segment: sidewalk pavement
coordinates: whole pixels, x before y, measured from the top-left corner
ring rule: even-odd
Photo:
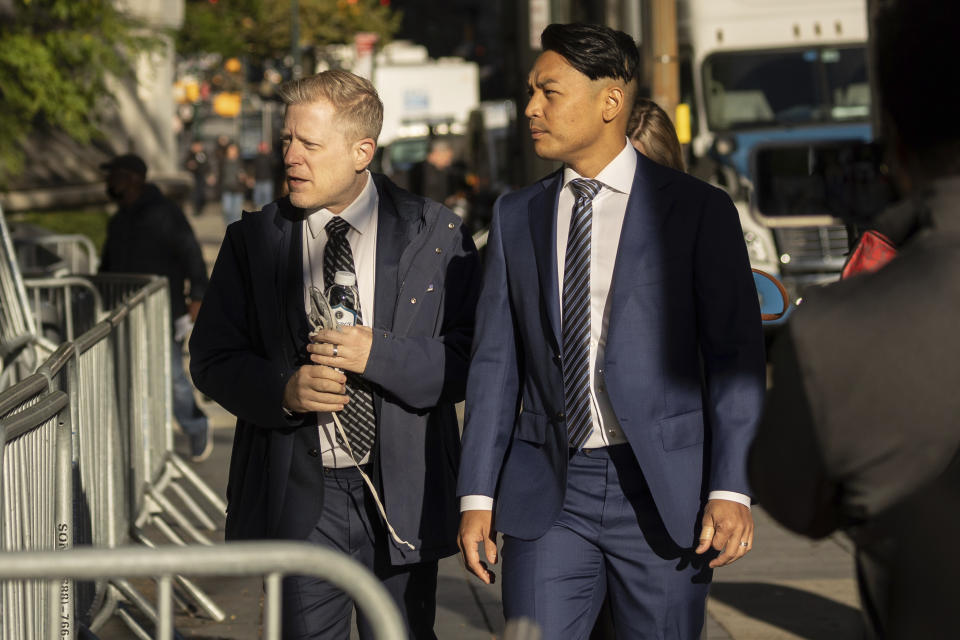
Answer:
[[[729,567],[716,571],[709,601],[705,638],[712,640],[830,640],[861,638],[856,586],[851,543],[839,535],[816,543],[793,535],[777,525],[759,508],[754,508],[757,530],[754,549],[750,555]],[[442,640],[487,640],[502,637],[503,625],[499,586],[486,586],[468,575],[456,556],[440,562],[436,635]],[[257,579],[206,579],[198,581],[227,613],[227,620],[220,624],[201,618],[178,615],[177,627],[187,639],[252,640],[259,637],[261,580]],[[201,477],[223,496],[225,486],[234,424],[233,417],[213,402],[201,403],[211,418],[215,445],[211,458],[194,466]],[[209,266],[215,260],[225,227],[217,205],[209,205],[201,216],[190,218]],[[187,439],[177,432],[176,449],[186,458]],[[119,635],[101,635],[103,639],[125,638],[121,629]],[[214,538],[222,540],[222,528]]]

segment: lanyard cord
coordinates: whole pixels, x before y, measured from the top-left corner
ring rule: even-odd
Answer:
[[[385,525],[391,537],[398,546],[405,546],[412,550],[416,550],[413,545],[399,536],[387,517],[385,508],[372,481],[359,465],[353,453],[352,447],[336,412],[330,412],[335,426],[345,446],[350,460],[353,465],[360,473],[362,478],[369,489]],[[306,245],[306,252],[311,286],[311,290],[319,290],[315,287],[310,240],[308,228],[309,224],[304,220],[304,235],[303,240]],[[334,456],[337,448],[333,447]],[[339,331],[339,325],[335,326]]]

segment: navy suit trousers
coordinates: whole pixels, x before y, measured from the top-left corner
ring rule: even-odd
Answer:
[[[503,536],[503,590],[504,612],[507,619],[526,616],[540,623],[544,640],[574,640],[588,637],[605,596],[608,592],[617,638],[671,640],[693,640],[698,638],[703,624],[706,598],[712,573],[706,559],[676,545],[667,533],[629,444],[581,451],[570,458],[564,505],[556,523],[541,537],[532,541]]]
[[[417,640],[436,640],[434,632],[438,563],[434,561],[398,566],[391,564],[387,546],[391,543],[367,488],[357,468],[324,469],[323,510],[320,519],[308,537],[308,541],[347,554],[371,570],[391,595],[406,624],[408,637]],[[347,640],[350,636],[350,626],[354,603],[346,594],[322,579],[304,576],[290,576],[283,580],[282,625],[284,640]],[[373,632],[362,613],[358,611],[357,626],[361,640],[372,640]]]

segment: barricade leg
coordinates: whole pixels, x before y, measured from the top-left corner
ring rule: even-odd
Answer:
[[[169,514],[175,523],[183,529],[197,542],[208,546],[213,544],[210,539],[194,527],[192,523],[159,491],[152,486],[147,489],[146,501],[153,500],[161,513]],[[145,505],[145,511],[150,512],[150,505]],[[161,522],[157,522],[158,528]]]
[[[169,457],[169,463],[178,471],[180,475],[196,489],[208,502],[215,512],[221,515],[226,513],[226,504],[179,456],[171,453]]]
[[[226,617],[225,612],[197,585],[193,581],[176,574],[175,579],[177,584],[186,594],[189,599],[193,601],[196,606],[215,621],[222,622]],[[183,540],[160,518],[156,518],[153,523],[160,529],[165,530],[164,534],[176,544],[182,546],[186,546]],[[133,528],[133,536],[139,543],[149,548],[157,548],[141,529]]]

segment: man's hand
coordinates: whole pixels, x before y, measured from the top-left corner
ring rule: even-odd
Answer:
[[[372,329],[368,326],[343,326],[340,330],[326,329],[311,334],[312,343],[307,348],[311,355],[311,360],[316,363],[354,373],[361,374],[365,371],[372,344]]]
[[[346,375],[330,367],[321,365],[303,365],[289,379],[284,390],[283,405],[287,410],[297,413],[301,413],[313,411],[326,412],[340,411],[349,400],[345,388]]]
[[[458,539],[458,545],[466,567],[482,581],[487,584],[492,584],[495,580],[495,574],[487,568],[487,564],[480,560],[478,545],[482,541],[486,558],[492,565],[497,562],[497,555],[496,532],[492,526],[492,510],[467,510],[462,513]]]
[[[753,548],[754,525],[750,508],[731,500],[716,499],[707,502],[702,520],[702,528],[699,537],[699,544],[695,551],[699,554],[706,552],[711,547],[722,553],[708,564],[712,568],[728,565],[742,557]]]

